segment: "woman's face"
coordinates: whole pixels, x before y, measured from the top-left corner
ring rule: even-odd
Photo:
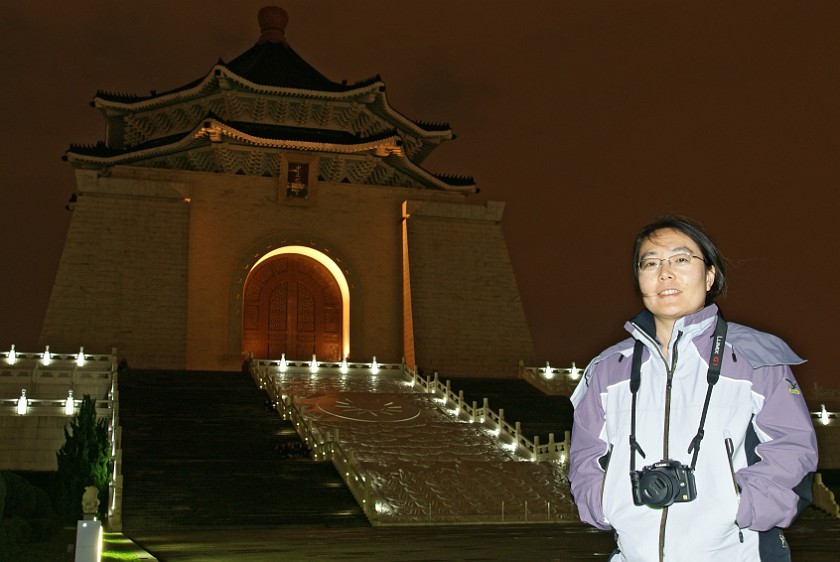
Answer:
[[[645,307],[650,311],[657,320],[673,322],[682,317],[700,310],[705,306],[706,294],[713,284],[715,276],[715,267],[707,268],[702,259],[691,259],[690,263],[683,267],[674,267],[667,261],[663,261],[658,269],[650,271],[637,271],[639,285]],[[702,254],[697,244],[689,237],[680,231],[672,229],[662,229],[655,232],[641,244],[639,255],[641,260],[645,258],[665,259],[680,254],[688,254],[702,258]]]

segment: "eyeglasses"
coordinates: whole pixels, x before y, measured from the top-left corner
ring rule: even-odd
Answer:
[[[662,263],[667,261],[670,267],[677,270],[686,269],[691,265],[693,259],[697,259],[704,263],[706,262],[703,258],[687,253],[681,253],[665,258],[658,258],[650,257],[640,260],[637,265],[640,272],[645,273],[649,272],[651,273],[660,270]]]

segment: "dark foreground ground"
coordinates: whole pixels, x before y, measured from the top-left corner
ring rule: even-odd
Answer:
[[[184,532],[169,534],[164,533],[132,538],[161,562],[262,562],[272,560],[295,561],[329,560],[342,561],[508,561],[519,560],[542,561],[606,560],[614,547],[610,534],[595,531],[578,524],[533,525],[365,528],[288,528],[273,530],[213,530]],[[798,522],[785,533],[792,548],[794,562],[838,562],[840,558],[840,520],[810,520]]]

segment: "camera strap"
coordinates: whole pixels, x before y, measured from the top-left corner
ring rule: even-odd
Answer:
[[[708,385],[698,430],[691,442],[687,452],[693,454],[691,469],[695,468],[699,451],[700,443],[704,436],[704,427],[713,388],[719,379],[727,331],[727,324],[722,315],[718,312],[716,327],[713,334],[712,348],[708,364],[707,381]],[[637,451],[644,459],[645,455],[635,437],[636,415],[636,399],[641,381],[641,373],[642,353],[645,346],[640,340],[636,340],[634,348],[631,370],[630,387],[632,395],[630,437],[629,435],[631,457],[630,462],[631,473],[635,471],[635,456]]]

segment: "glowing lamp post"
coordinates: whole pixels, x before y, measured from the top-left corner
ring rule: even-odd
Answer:
[[[68,389],[68,395],[65,401],[64,409],[65,415],[70,416],[74,415],[75,406],[73,396],[73,389]]]
[[[16,360],[16,353],[15,346],[13,343],[9,352],[7,362],[12,365],[15,364]]]
[[[51,355],[48,344],[44,351],[42,363],[46,366],[50,365],[51,361]]]
[[[553,378],[553,372],[549,362],[547,361],[546,360],[546,365],[544,371],[544,377],[549,380]]]
[[[819,416],[820,420],[823,425],[828,425],[829,421],[829,414],[824,404],[821,404],[820,412]]]
[[[375,375],[378,374],[379,370],[379,366],[376,359],[376,357],[374,354],[373,359],[371,365],[371,374]]]
[[[76,359],[76,365],[79,367],[83,367],[85,363],[84,347],[82,346],[80,349]]]
[[[26,389],[22,389],[21,394],[18,400],[17,405],[17,414],[22,415],[26,415],[28,408],[28,400],[26,394]]]
[[[313,353],[312,358],[310,365],[310,369],[309,369],[311,374],[316,374],[318,371],[318,366],[317,361],[316,354]]]
[[[569,373],[570,378],[575,381],[579,379],[580,375],[580,371],[579,370],[576,366],[574,362],[573,361],[572,366],[572,367]]]
[[[342,360],[340,367],[340,370],[341,374],[347,374],[349,370],[348,364],[347,361],[347,356],[345,355]]]
[[[285,353],[284,353],[280,355],[282,356],[280,361],[279,370],[281,374],[285,374],[288,368],[288,365],[285,357]]]

